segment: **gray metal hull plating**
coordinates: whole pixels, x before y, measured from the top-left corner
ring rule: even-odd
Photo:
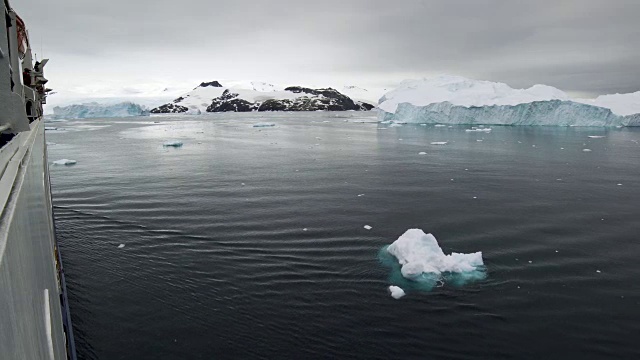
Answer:
[[[42,121],[33,121],[31,131],[18,134],[11,142],[3,147],[0,156],[0,206],[0,254],[0,359],[67,359],[66,341],[63,329],[63,314],[61,310],[61,300],[63,293],[56,266],[55,234],[53,224],[44,128]]]

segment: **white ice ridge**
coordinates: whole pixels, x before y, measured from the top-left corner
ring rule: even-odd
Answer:
[[[76,160],[66,159],[60,159],[62,160],[57,160],[52,163],[55,165],[73,165],[77,163],[77,161]]]
[[[403,121],[411,123],[524,125],[587,126],[640,126],[640,92],[626,94],[604,95],[592,100],[588,99],[573,99],[561,90],[545,85],[535,85],[526,89],[515,89],[503,83],[473,80],[458,76],[443,75],[429,79],[406,80],[396,89],[387,93],[379,101],[379,121]]]
[[[440,247],[436,239],[432,234],[426,234],[420,229],[409,229],[393,243],[388,247],[387,251],[397,259],[401,266],[401,272],[404,278],[412,279],[417,277],[424,273],[439,275],[445,272],[457,273],[472,272],[484,265],[481,252],[467,254],[459,253],[453,253],[446,256]]]
[[[380,102],[379,108],[392,114],[400,103],[410,103],[416,106],[424,106],[437,103],[448,102],[454,105],[469,107],[475,107],[491,105],[515,105],[537,101],[558,100],[569,100],[568,95],[560,90],[546,85],[535,85],[527,89],[513,89],[506,84],[487,81],[481,81],[468,79],[461,76],[443,75],[429,79],[415,80],[404,80],[398,88],[385,94]]]
[[[403,289],[397,286],[392,285],[390,286],[389,287],[390,295],[395,299],[399,299],[406,295]]]

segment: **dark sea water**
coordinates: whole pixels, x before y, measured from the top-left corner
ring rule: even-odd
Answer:
[[[50,161],[66,158],[77,160],[76,166],[51,166],[56,227],[65,265],[79,359],[635,359],[640,356],[640,129],[540,127],[494,127],[491,133],[466,133],[466,127],[392,126],[354,122],[375,120],[358,113],[236,114],[71,121],[47,124],[67,130],[47,131]],[[487,278],[461,286],[447,283],[430,291],[410,288],[401,300],[390,298],[387,288],[398,276],[379,259],[379,251],[412,227],[433,233],[446,253],[483,251]],[[185,144],[180,148],[162,147],[165,141],[179,139]],[[276,123],[274,128],[254,128],[250,125],[264,121]],[[447,145],[430,145],[445,140]]]

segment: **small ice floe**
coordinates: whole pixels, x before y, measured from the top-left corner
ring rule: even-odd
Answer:
[[[467,129],[464,131],[469,132],[480,132],[489,133],[493,130],[490,128],[480,128],[472,127],[471,129]]]
[[[473,199],[477,199],[477,196],[474,196]]]
[[[308,231],[308,228],[304,228],[301,230],[305,231]]]
[[[66,159],[61,159],[53,162],[54,165],[74,165],[78,162],[76,160]]]
[[[396,122],[389,124],[388,127],[400,127],[403,125],[400,123],[394,123]]]
[[[315,137],[315,139],[319,140],[323,140],[319,137]]]
[[[427,155],[427,153],[425,152],[419,152],[418,155]]]
[[[262,123],[257,123],[253,125],[251,126],[255,128],[269,127],[273,127],[277,124],[273,123],[268,123],[264,122]]]
[[[479,142],[483,142],[483,140],[482,139],[478,139],[475,141]]]
[[[53,146],[58,144],[51,142],[50,142],[46,142],[47,147],[48,146]]]
[[[446,125],[442,124],[435,124],[434,127],[446,127]],[[427,125],[425,124],[423,125],[425,126]],[[420,124],[422,125],[424,124]]]
[[[369,225],[364,225],[364,229],[369,230],[370,230],[373,228]]]
[[[587,137],[593,139],[598,139],[605,138],[605,136],[601,136],[592,135],[590,136]]]
[[[399,299],[406,295],[403,289],[397,286],[390,285],[388,289],[390,293],[391,296],[395,299]]]
[[[421,229],[409,229],[395,241],[384,250],[395,258],[400,266],[401,275],[406,279],[435,286],[440,283],[449,281],[461,285],[466,282],[486,278],[486,273],[481,252],[469,253],[457,253],[445,254],[433,235],[424,233]]]
[[[120,249],[125,247],[125,244],[121,244],[117,247]]]
[[[596,270],[596,273],[601,273],[601,270]]]
[[[330,121],[326,120],[324,121],[322,122],[324,123],[330,123]]]
[[[590,152],[593,150],[586,148],[581,151],[585,152]]]
[[[429,144],[434,145],[445,145],[449,143],[447,142],[432,142]]]
[[[617,186],[622,186],[623,184],[622,183],[618,183]]]
[[[366,194],[359,194],[356,196],[361,197],[365,195]]]
[[[168,141],[162,144],[164,145],[162,146],[167,147],[181,147],[183,146],[183,142],[179,141]]]

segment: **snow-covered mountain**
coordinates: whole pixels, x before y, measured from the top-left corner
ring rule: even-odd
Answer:
[[[57,106],[53,108],[53,114],[54,118],[76,119],[93,118],[128,117],[135,116],[149,116],[149,110],[142,106],[131,102],[125,102],[107,105],[94,102],[89,103],[72,105],[61,107]]]
[[[261,82],[233,82],[225,87],[217,81],[211,82],[203,82],[192,91],[168,103],[151,110],[152,113],[190,113],[219,112],[274,111],[306,111],[329,110],[335,111],[354,110],[371,110],[374,106],[369,103],[353,100],[349,97],[331,88],[321,89],[313,89],[299,86],[283,87]]]
[[[355,101],[365,102],[370,104],[377,105],[380,99],[388,90],[383,88],[372,88],[374,87],[365,88],[353,85],[347,85],[340,88],[339,89],[340,92],[348,96]]]
[[[640,126],[640,93],[602,96],[594,100],[572,99],[561,90],[545,85],[535,85],[527,89],[514,89],[503,83],[473,80],[458,76],[443,75],[431,79],[413,80],[406,80],[396,89],[387,93],[381,98],[379,106],[379,119],[416,123],[472,124],[521,125],[596,126]]]

